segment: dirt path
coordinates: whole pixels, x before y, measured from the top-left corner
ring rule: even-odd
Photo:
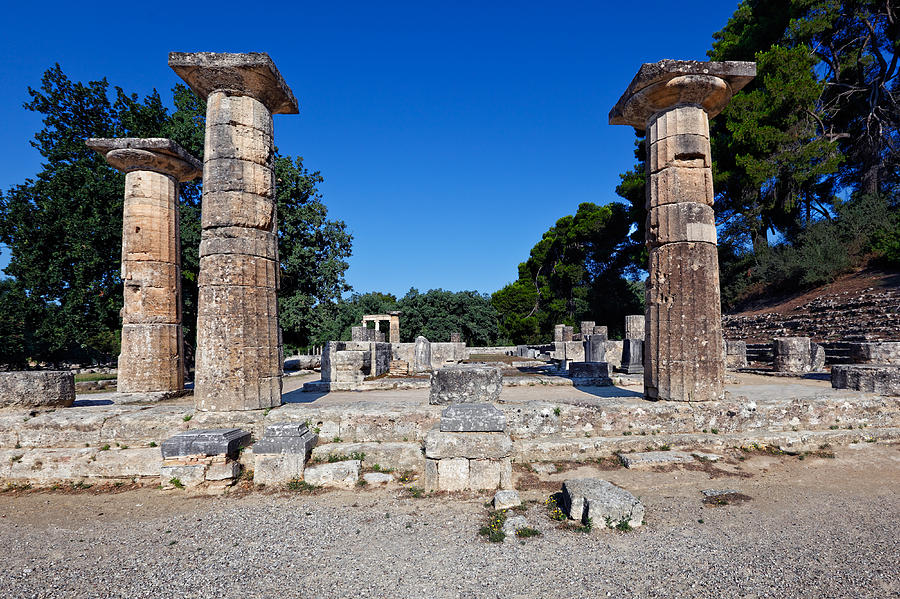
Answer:
[[[900,523],[900,447],[871,443],[859,449],[839,449],[835,458],[732,454],[722,466],[645,472],[581,465],[539,480],[523,470],[517,483],[524,498],[534,500],[525,515],[542,536],[495,545],[484,542],[477,532],[486,516],[485,496],[409,498],[401,489],[334,491],[313,495],[254,492],[237,497],[186,497],[184,493],[143,489],[118,493],[0,493],[0,593],[6,597],[439,597],[900,597]],[[601,476],[639,495],[647,508],[647,526],[627,533],[596,528],[588,534],[558,528],[541,503],[564,478],[586,475]],[[702,504],[701,488],[737,488],[751,500],[717,507]]]

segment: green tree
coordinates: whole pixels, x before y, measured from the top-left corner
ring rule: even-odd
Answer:
[[[498,334],[498,324],[497,313],[490,300],[489,296],[473,291],[450,292],[442,289],[433,289],[421,294],[416,288],[412,288],[398,303],[398,308],[401,312],[400,325],[401,341],[411,342],[419,335],[423,335],[431,341],[446,342],[450,340],[451,333],[460,332],[464,342],[471,346],[490,346],[497,342]]]
[[[57,64],[45,73],[38,89],[29,89],[30,99],[25,108],[43,115],[43,126],[32,143],[45,159],[40,174],[0,195],[0,241],[8,246],[12,258],[5,272],[13,278],[25,297],[26,322],[33,323],[35,344],[25,344],[30,358],[53,361],[111,359],[118,351],[122,290],[119,276],[124,175],[106,164],[103,158],[83,144],[88,137],[170,137],[200,158],[203,150],[205,103],[180,83],[173,90],[174,111],[170,113],[156,91],[141,99],[103,80],[86,83],[72,82]],[[279,252],[283,258],[281,304],[286,338],[302,343],[308,341],[311,303],[336,299],[347,287],[343,279],[351,238],[342,222],[329,220],[316,186],[322,181],[320,173],[306,171],[301,158],[278,156],[276,163],[280,223]],[[194,345],[202,183],[194,182],[181,186],[181,217],[183,320],[187,345]]]
[[[499,313],[501,337],[515,343],[532,343],[550,340],[554,324],[562,323],[574,324],[582,319],[597,320],[610,326],[611,335],[622,331],[624,324],[624,315],[642,310],[642,302],[625,276],[637,274],[636,262],[641,253],[629,234],[634,222],[634,209],[615,202],[602,207],[591,203],[582,203],[575,214],[559,219],[533,248],[527,261],[519,265],[519,279],[494,293],[492,300]]]

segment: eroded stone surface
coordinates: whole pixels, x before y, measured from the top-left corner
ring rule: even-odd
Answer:
[[[440,460],[459,457],[474,459],[496,459],[509,457],[512,450],[512,442],[509,436],[503,433],[481,433],[477,432],[463,433],[442,432],[433,429],[425,437],[425,454],[427,458]]]
[[[900,365],[900,342],[867,342],[863,343],[854,343],[850,344],[850,350],[851,358],[854,363],[867,364],[883,364]]]
[[[582,478],[565,480],[562,487],[563,507],[571,519],[586,522],[590,518],[596,526],[610,525],[614,526],[625,520],[631,527],[641,526],[644,518],[644,505],[629,492],[601,479]]]
[[[493,506],[495,510],[508,509],[521,505],[521,500],[518,491],[512,490],[501,490],[496,492],[493,499]]]
[[[360,460],[348,460],[333,463],[323,464],[307,467],[304,473],[304,480],[311,485],[333,487],[352,488],[356,483],[359,478]]]
[[[72,405],[75,400],[75,391],[74,374],[68,371],[13,371],[9,372],[0,372],[0,408],[24,408],[67,407]]]
[[[431,376],[431,387],[429,397],[429,403],[433,405],[440,405],[456,403],[490,403],[498,400],[502,389],[502,375],[500,369],[492,366],[478,366],[463,365],[445,367],[433,372]]]
[[[444,432],[502,432],[506,427],[506,416],[491,404],[473,403],[466,404],[454,404],[443,410],[441,414],[440,430]]]
[[[641,314],[635,315],[625,315],[625,339],[636,339],[643,340],[645,336],[645,315]]]
[[[900,396],[900,365],[875,365],[871,364],[857,365],[833,365],[831,375],[832,387],[840,389],[851,389],[890,396]]]
[[[774,370],[779,372],[802,374],[824,370],[825,360],[824,348],[813,342],[807,337],[777,337],[773,341]]]
[[[282,351],[276,292],[279,283],[272,113],[297,113],[297,102],[267,54],[170,53],[169,64],[207,103],[201,248],[198,307],[195,404],[200,411],[248,410],[275,407],[281,403]]]
[[[198,429],[182,432],[162,442],[161,451],[163,459],[186,456],[201,455],[205,456],[224,455],[232,458],[236,457],[239,449],[250,443],[251,433],[235,428],[230,429]]]
[[[623,342],[622,359],[620,369],[626,373],[633,374],[638,374],[644,372],[643,361],[644,363],[643,354],[644,340],[635,338],[626,338]]]
[[[678,451],[651,451],[649,452],[621,453],[617,455],[625,467],[630,469],[678,463],[686,463],[696,461],[690,453]]]

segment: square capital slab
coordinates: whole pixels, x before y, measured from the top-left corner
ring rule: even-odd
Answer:
[[[230,90],[255,98],[261,102],[274,114],[297,114],[299,110],[297,100],[267,53],[225,53],[203,52],[191,53],[169,52],[168,65],[202,98],[206,99],[211,92],[219,90]]]
[[[691,102],[703,105],[711,119],[724,107],[735,92],[743,88],[756,76],[756,63],[735,61],[711,62],[687,61],[666,59],[655,63],[644,63],[609,114],[609,124],[614,125],[630,125],[643,130],[647,121],[653,114],[668,102],[685,101],[682,96],[686,90]],[[682,82],[681,90],[666,90],[666,85],[676,79]],[[720,79],[721,87],[709,84]],[[696,94],[690,94],[692,86],[696,88]]]
[[[251,439],[251,433],[236,428],[234,429],[196,429],[183,432],[163,441],[161,445],[161,454],[164,459],[196,455],[212,456],[225,455],[233,459],[237,457],[239,449],[249,444]]]

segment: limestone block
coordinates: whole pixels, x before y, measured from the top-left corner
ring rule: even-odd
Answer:
[[[223,91],[213,91],[207,99],[207,127],[214,128],[222,126],[243,127],[273,136],[274,126],[272,115],[265,105],[250,95],[239,95]]]
[[[254,461],[253,480],[254,484],[270,485],[275,484],[282,484],[292,480],[303,479],[306,460],[306,456],[300,453],[268,454],[257,454],[254,450]]]
[[[646,231],[647,245],[652,248],[666,243],[683,242],[702,242],[716,244],[717,238],[714,210],[708,205],[691,202],[676,204],[666,204],[652,208],[648,211]]]
[[[672,166],[650,175],[649,180],[646,208],[650,210],[661,205],[684,203],[697,203],[712,206],[714,201],[713,182],[711,169]]]
[[[119,359],[117,389],[118,393],[131,393],[177,391],[183,388],[182,333],[181,324],[123,324],[121,335],[121,352]]]
[[[564,337],[565,325],[561,324],[556,324],[558,325],[554,325],[554,342],[564,342]]]
[[[163,465],[160,469],[160,481],[163,487],[171,487],[173,484],[172,479],[177,479],[184,487],[195,487],[205,482],[206,464],[201,464],[185,464]]]
[[[647,291],[648,329],[646,337],[644,367],[645,391],[648,398],[678,401],[707,401],[721,398],[724,392],[724,343],[722,338],[717,254],[715,245],[703,243],[671,243],[651,250]]]
[[[603,526],[606,522],[614,526],[624,520],[632,527],[642,526],[644,516],[644,505],[630,493],[602,479],[583,478],[566,480],[563,484],[563,508],[571,519],[586,522],[590,518],[595,525]]]
[[[424,481],[425,489],[430,492],[439,490],[439,479],[438,464],[439,460],[426,459],[425,464]]]
[[[677,135],[695,135],[709,139],[709,119],[705,113],[692,107],[677,107],[670,110],[661,112],[652,117],[648,123],[647,133],[650,139],[660,140]]]
[[[276,260],[240,254],[214,254],[201,257],[198,284],[202,286],[237,286],[258,287],[276,289],[277,266]]]
[[[213,461],[207,468],[205,475],[205,480],[210,481],[235,480],[240,476],[241,468],[240,463],[230,460],[222,460],[220,461]]]
[[[71,406],[75,400],[75,393],[74,374],[67,371],[14,371],[10,372],[0,372],[0,408],[23,408],[66,407]]]
[[[155,323],[175,324],[180,322],[180,268],[174,263],[125,260],[122,264],[121,274],[124,284],[124,302],[121,314],[125,324]]]
[[[566,342],[555,342],[555,355],[553,356],[555,359],[584,362],[585,360],[585,349],[583,341],[568,341]]]
[[[262,439],[258,440],[253,446],[253,455],[266,454],[298,454],[307,460],[319,439],[318,435],[309,430],[305,424],[287,422],[267,425]]]
[[[440,430],[444,432],[502,432],[506,425],[506,415],[491,404],[472,403],[454,404],[443,410],[441,414]]]
[[[306,468],[304,475],[304,480],[311,485],[333,487],[352,488],[356,483],[359,477],[360,464],[360,460],[349,460],[339,462],[317,465]]]
[[[527,518],[518,514],[517,516],[508,516],[504,522],[502,530],[508,539],[514,539],[517,532],[520,530],[529,526]]]
[[[578,378],[585,379],[590,379],[605,382],[609,382],[609,364],[605,362],[572,362],[569,366],[569,376],[574,379]]]
[[[203,193],[201,223],[206,233],[217,233],[209,230],[214,227],[237,227],[254,229],[260,232],[274,233],[276,213],[276,204],[272,196],[255,193],[248,190],[229,190]],[[208,250],[200,255],[207,255],[212,252]],[[251,231],[247,231],[245,235],[250,235]]]
[[[606,362],[611,366],[609,367],[617,368],[621,367],[624,341],[610,340],[606,342]]]
[[[659,139],[649,144],[649,158],[648,167],[651,173],[656,172],[671,166],[681,166],[691,168],[711,168],[711,155],[709,138],[703,135],[691,134],[675,134],[675,135]]]
[[[200,177],[202,167],[201,163],[175,142],[166,138],[90,138],[85,141],[85,145],[103,155],[113,167],[126,172],[151,171],[169,176],[178,181],[187,181]]]
[[[470,475],[469,470],[470,460],[463,458],[451,458],[437,460],[438,482],[438,490],[443,491],[460,491],[470,489]]]
[[[645,314],[640,314],[636,315],[625,315],[625,339],[635,339],[644,340],[645,334]]]
[[[425,454],[428,459],[440,459],[462,457],[472,459],[497,459],[509,457],[512,451],[512,441],[508,435],[501,433],[486,433],[474,432],[464,433],[444,432],[434,429],[427,433],[425,440]]]
[[[418,335],[415,340],[413,365],[415,372],[423,372],[430,371],[432,366],[431,345],[427,338]]]
[[[581,321],[580,323],[579,332],[583,335],[588,335],[593,334],[593,331],[596,325],[596,321]]]
[[[605,362],[606,356],[606,343],[608,339],[603,335],[588,334],[584,336],[584,361],[589,362]]]
[[[205,129],[205,149],[204,160],[231,159],[253,162],[269,168],[274,168],[274,147],[272,133],[272,129],[265,124],[263,128],[233,123],[225,124],[212,124]]]
[[[327,460],[330,455],[341,455],[364,454],[362,465],[370,468],[377,464],[381,467],[393,469],[399,471],[410,471],[422,472],[424,457],[420,443],[404,442],[389,442],[327,443],[316,446],[312,451],[313,458]]]
[[[274,197],[275,189],[275,177],[273,168],[248,161],[247,160],[224,159],[204,160],[204,193],[243,192],[268,197]]]
[[[746,341],[731,340],[725,339],[726,359],[726,367],[729,369],[735,369],[746,368],[748,365]]]
[[[831,379],[832,387],[839,389],[849,389],[889,396],[900,396],[900,365],[874,365],[870,364],[860,365],[836,365],[832,367]]]
[[[854,343],[850,343],[850,351],[851,359],[854,363],[865,364],[883,364],[900,365],[900,342],[876,342]]]
[[[624,339],[623,346],[621,368],[625,373],[632,374],[642,373],[644,369],[643,362],[643,353],[644,343],[643,339]]]
[[[390,483],[393,481],[393,477],[390,473],[372,472],[363,474],[362,479],[368,484],[374,486],[385,485]]]
[[[469,488],[473,490],[492,490],[500,487],[500,480],[501,466],[499,460],[479,459],[474,459],[469,461]]]
[[[511,458],[504,458],[500,460],[500,489],[509,490],[514,488],[512,474],[512,463]]]
[[[482,403],[498,401],[502,388],[502,375],[500,369],[492,366],[475,366],[463,365],[461,366],[448,366],[434,371],[431,376],[429,403],[433,405],[441,405],[455,403]]]
[[[521,505],[521,500],[517,491],[513,490],[501,490],[494,494],[493,503],[494,510],[510,509]]]
[[[376,341],[376,336],[377,330],[363,326],[358,326],[356,327],[351,327],[351,337],[352,341]]]
[[[787,373],[804,374],[810,372],[821,371],[824,367],[825,355],[822,347],[814,343],[807,337],[780,337],[773,340],[774,371]]]
[[[563,331],[562,341],[567,342],[572,342],[574,337],[574,328],[571,326],[564,326]]]
[[[185,431],[163,441],[160,447],[162,456],[165,459],[197,455],[206,456],[224,455],[235,460],[240,449],[248,445],[251,437],[251,433],[235,428],[230,429],[196,429]]]
[[[616,454],[626,468],[633,469],[647,468],[659,465],[686,463],[695,461],[690,453],[675,451],[651,451],[647,452],[623,453]]]
[[[597,335],[601,335],[608,338],[608,327],[604,325],[605,326],[595,326],[593,329],[592,334]]]

